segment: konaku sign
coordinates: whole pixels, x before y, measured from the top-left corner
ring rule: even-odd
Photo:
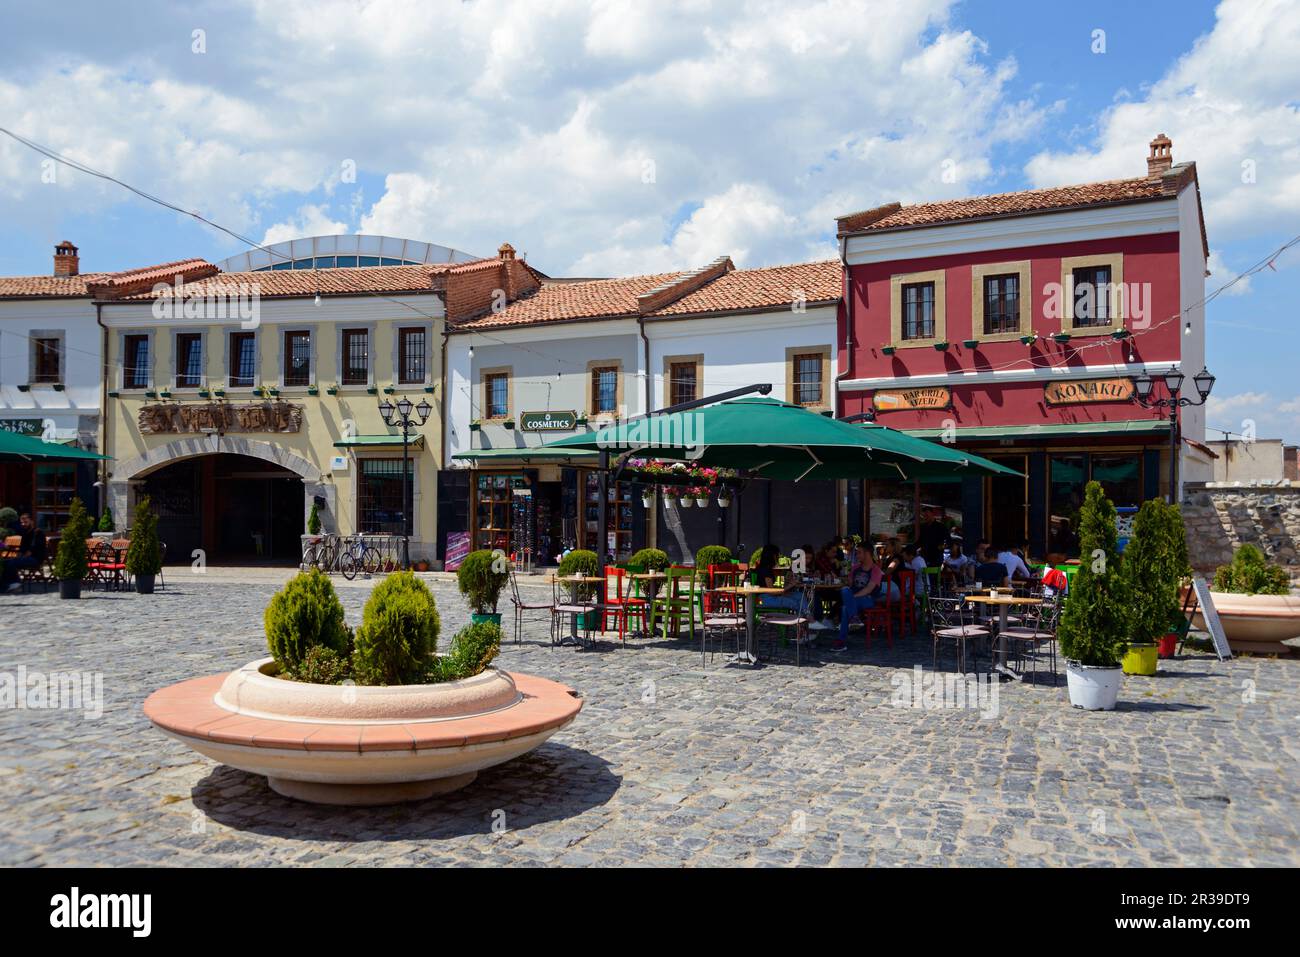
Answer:
[[[1129,401],[1134,395],[1134,385],[1130,378],[1114,378],[1112,379],[1065,381],[1048,383],[1044,388],[1044,399],[1050,405],[1081,404],[1087,403]]]

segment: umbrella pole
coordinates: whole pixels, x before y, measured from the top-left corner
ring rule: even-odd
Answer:
[[[596,551],[598,558],[600,578],[604,579],[607,561],[607,546],[608,540],[607,517],[609,453],[608,449],[602,449],[599,454],[598,513],[598,542]]]

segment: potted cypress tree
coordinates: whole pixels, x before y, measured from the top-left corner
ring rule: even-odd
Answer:
[[[70,504],[68,521],[63,529],[53,568],[55,576],[59,582],[60,599],[79,599],[81,592],[81,585],[88,572],[87,540],[91,527],[90,518],[79,498],[73,498]]]
[[[1122,664],[1124,674],[1152,676],[1158,672],[1157,640],[1164,636],[1178,610],[1178,590],[1183,568],[1170,537],[1171,526],[1166,511],[1176,508],[1159,499],[1152,499],[1142,504],[1133,523],[1132,534],[1124,553],[1121,572],[1130,604],[1132,629]]]
[[[1120,662],[1125,652],[1131,622],[1124,578],[1121,572],[1115,509],[1098,482],[1092,481],[1086,486],[1084,503],[1080,511],[1080,543],[1082,563],[1066,598],[1057,633],[1066,667],[1069,698],[1072,705],[1085,710],[1114,710],[1122,678]]]
[[[125,561],[126,570],[134,577],[137,593],[152,594],[154,590],[155,578],[162,565],[162,553],[157,534],[157,519],[151,508],[150,498],[146,496],[137,504],[135,518]]]
[[[465,596],[471,608],[471,621],[476,624],[485,622],[500,625],[501,616],[497,611],[499,596],[508,579],[508,559],[489,550],[479,550],[470,553],[457,569],[457,581],[460,592]]]

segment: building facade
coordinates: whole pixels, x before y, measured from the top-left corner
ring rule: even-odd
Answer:
[[[1162,374],[1179,367],[1189,380],[1205,365],[1204,282],[1208,254],[1194,163],[1173,164],[1169,139],[1159,136],[1151,144],[1146,177],[908,206],[894,203],[838,220],[848,294],[839,371],[840,414],[871,414],[881,424],[970,449],[1016,469],[1024,478],[971,479],[951,484],[874,483],[864,492],[863,529],[871,535],[911,535],[926,513],[963,527],[964,538],[1028,544],[1034,555],[1071,554],[1077,550],[1076,519],[1085,482],[1096,478],[1118,506],[1130,506],[1168,491],[1170,424],[1167,414],[1134,402],[1133,377],[1143,373],[1156,377],[1155,395],[1163,395]],[[1181,477],[1210,467],[1196,445],[1204,442],[1204,409],[1192,406],[1181,413]]]

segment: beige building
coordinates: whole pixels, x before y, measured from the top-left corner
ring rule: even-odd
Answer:
[[[1280,481],[1294,479],[1294,475],[1288,473],[1288,459],[1294,470],[1295,446],[1285,446],[1282,439],[1260,439],[1249,441],[1236,439],[1209,441],[1205,443],[1218,457],[1213,462],[1213,481],[1217,483],[1229,483],[1246,485],[1261,483],[1276,483]]]

